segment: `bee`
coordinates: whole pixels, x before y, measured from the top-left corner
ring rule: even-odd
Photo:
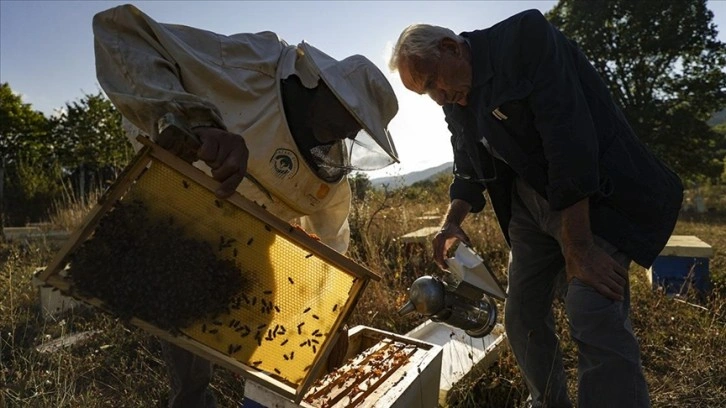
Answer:
[[[312,308],[308,307],[302,311],[304,312],[302,313],[306,313],[310,311],[311,309]]]
[[[221,201],[215,199],[215,206],[219,208],[222,208],[222,204]]]
[[[311,257],[314,255],[311,253],[307,254],[305,257],[306,259]]]
[[[252,236],[247,242],[248,247],[250,245],[251,245],[254,239]]]
[[[272,294],[272,290],[267,290],[263,291],[263,293],[268,295]]]
[[[335,304],[333,307],[332,311],[335,312],[337,309],[338,308],[338,304]]]
[[[282,346],[283,346],[288,343],[288,339],[286,339],[279,345]]]
[[[317,320],[319,320],[319,317],[317,315],[313,314],[312,317]]]
[[[265,229],[268,231],[271,231],[271,227],[269,225],[265,225]]]
[[[288,282],[289,280],[290,284],[294,284],[294,280],[290,277],[288,277]]]

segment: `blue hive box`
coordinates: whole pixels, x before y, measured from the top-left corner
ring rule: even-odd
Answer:
[[[713,248],[709,245],[694,236],[687,236],[675,235],[670,237],[666,246],[648,270],[648,277],[653,288],[663,288],[668,295],[685,294],[690,286],[703,294],[710,289],[709,266],[709,258],[713,256]]]

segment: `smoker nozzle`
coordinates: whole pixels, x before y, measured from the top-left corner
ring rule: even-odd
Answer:
[[[398,311],[398,315],[400,316],[404,316],[415,311],[415,305],[409,300],[408,302],[401,307]]]

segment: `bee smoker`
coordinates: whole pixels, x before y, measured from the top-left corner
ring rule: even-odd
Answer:
[[[409,290],[409,301],[398,311],[399,315],[405,315],[414,311],[428,317],[433,321],[442,323],[465,330],[469,336],[478,338],[483,337],[490,333],[496,324],[497,312],[497,307],[494,301],[490,296],[503,300],[506,295],[494,276],[484,263],[482,259],[465,244],[461,243],[457,249],[453,258],[447,259],[448,271],[443,278],[428,276],[422,276],[415,280]]]

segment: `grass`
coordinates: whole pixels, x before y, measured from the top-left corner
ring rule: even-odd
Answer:
[[[47,263],[58,249],[47,242],[20,244],[0,243],[0,407],[164,407],[168,383],[159,343],[155,338],[108,315],[86,308],[77,308],[48,320],[43,318],[31,280],[34,269]],[[682,214],[674,234],[695,235],[712,245],[716,251],[710,266],[713,289],[710,296],[702,299],[693,292],[682,298],[671,298],[651,289],[641,266],[631,268],[632,300],[632,321],[641,346],[645,371],[654,407],[717,407],[726,402],[726,368],[723,361],[726,341],[726,213],[711,212],[704,214]],[[355,202],[351,221],[353,240],[350,253],[353,258],[379,272],[383,279],[368,286],[353,314],[349,325],[362,324],[402,334],[423,322],[419,316],[400,317],[395,312],[405,301],[406,289],[417,276],[438,272],[431,259],[430,248],[406,248],[396,238],[405,233],[437,222],[418,219],[420,215],[433,213],[444,214],[446,193],[431,191],[423,199],[411,193],[378,191]],[[450,392],[449,405],[456,407],[521,407],[528,394],[510,351],[505,349],[498,361],[487,369],[473,371]],[[504,282],[507,250],[492,213],[487,210],[468,219],[465,227],[476,246]],[[218,367],[212,385],[221,407],[237,407],[243,398],[244,381],[238,376]],[[576,348],[569,336],[562,306],[556,305],[559,334],[563,345],[571,395],[575,398]],[[88,207],[72,201],[51,217],[51,222],[69,230],[75,229]],[[87,331],[98,332],[84,342],[52,352],[40,352],[39,348],[62,336]]]

